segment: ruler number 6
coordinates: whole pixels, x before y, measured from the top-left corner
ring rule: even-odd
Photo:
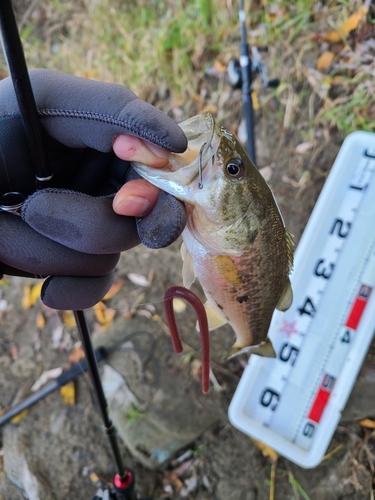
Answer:
[[[303,435],[310,438],[313,436],[315,429],[315,425],[311,423],[307,422],[303,430]]]
[[[280,394],[273,390],[268,388],[266,388],[263,392],[260,401],[261,405],[265,407],[270,407],[271,411],[275,411],[277,407],[278,403],[280,399]]]

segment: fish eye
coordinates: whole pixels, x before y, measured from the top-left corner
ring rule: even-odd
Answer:
[[[233,178],[237,178],[237,179],[242,177],[244,173],[244,168],[242,162],[239,158],[234,158],[230,160],[229,160],[227,164],[226,165],[226,172],[229,176]]]

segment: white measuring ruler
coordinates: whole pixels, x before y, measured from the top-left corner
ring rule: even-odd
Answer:
[[[229,409],[229,417],[232,424],[243,432],[268,445],[280,454],[303,467],[314,467],[320,462],[330,442],[370,344],[375,330],[375,234],[375,134],[366,132],[354,132],[344,141],[296,250],[294,269],[291,280],[294,296],[292,306],[284,313],[275,311],[269,333],[278,359],[251,357],[237,388]]]

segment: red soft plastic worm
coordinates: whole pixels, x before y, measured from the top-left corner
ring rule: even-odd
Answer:
[[[174,350],[178,353],[182,352],[183,348],[174,313],[173,306],[173,298],[178,297],[187,301],[193,306],[197,317],[200,331],[202,350],[202,390],[205,395],[209,389],[209,376],[210,366],[209,362],[210,354],[210,345],[208,323],[205,309],[202,303],[196,294],[186,288],[179,286],[171,286],[165,294],[165,312],[167,321],[170,331]]]

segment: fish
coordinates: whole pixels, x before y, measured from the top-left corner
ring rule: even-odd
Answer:
[[[197,277],[207,299],[205,306],[210,331],[229,322],[237,338],[229,353],[229,357],[244,352],[270,357],[276,357],[268,332],[274,309],[285,311],[292,305],[293,295],[289,277],[293,264],[294,243],[292,232],[286,228],[275,198],[270,188],[235,136],[225,128],[216,122],[208,111],[180,123],[188,139],[188,149],[182,154],[170,154],[168,166],[156,170],[136,162],[132,165],[141,177],[185,203],[187,211],[187,223],[182,235],[183,242],[181,250],[183,261],[182,275],[184,287],[189,288]]]

